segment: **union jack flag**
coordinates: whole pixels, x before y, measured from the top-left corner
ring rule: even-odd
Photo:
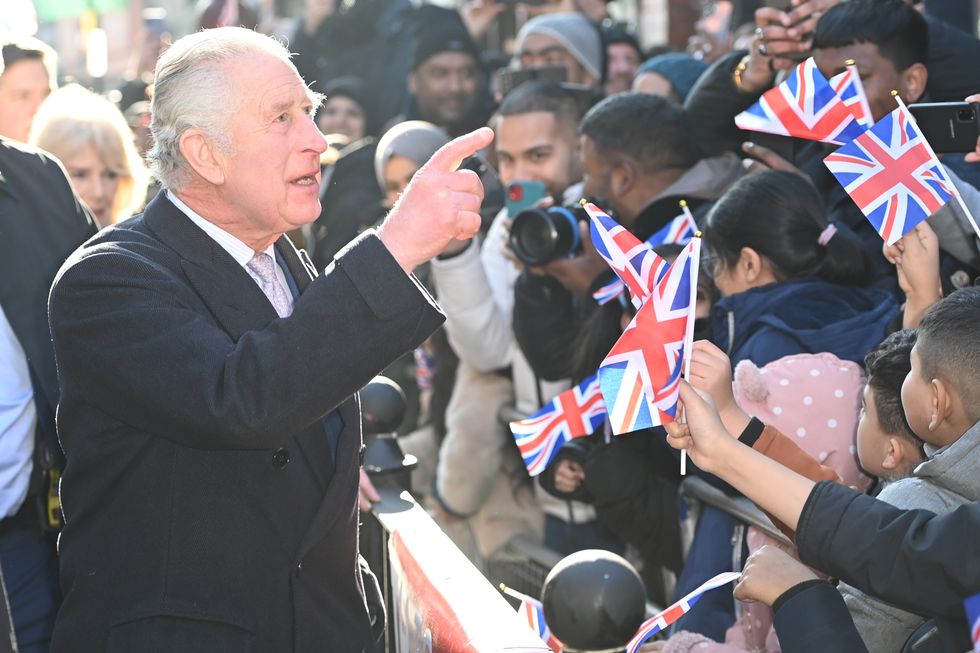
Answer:
[[[657,633],[662,631],[686,614],[705,592],[725,585],[739,578],[741,574],[737,572],[724,572],[710,579],[690,593],[660,613],[649,619],[642,624],[637,632],[627,645],[626,653],[636,653],[640,647],[650,638]]]
[[[973,649],[975,653],[980,653],[980,593],[968,598],[964,601],[964,605],[967,616],[967,622],[970,629],[971,641],[973,644]]]
[[[584,206],[591,219],[590,231],[593,243],[597,250],[628,288],[635,308],[640,308],[644,298],[648,296],[669,266],[666,262],[654,252],[648,244],[642,242],[626,229],[594,204],[588,203]]]
[[[530,476],[536,476],[546,469],[564,443],[572,439],[591,434],[603,424],[607,414],[598,377],[593,375],[580,384],[561,393],[531,417],[510,423],[510,427]]]
[[[666,243],[673,243],[684,245],[694,237],[697,231],[697,226],[692,214],[685,204],[683,208],[683,213],[673,219],[661,229],[645,241],[651,247]],[[593,293],[593,298],[599,305],[603,305],[619,297],[625,290],[624,282],[618,277]]]
[[[900,106],[874,125],[861,136],[826,157],[823,161],[889,246],[939,209],[956,195],[955,189],[932,150],[905,107]]]
[[[784,82],[764,93],[758,102],[736,116],[735,123],[741,129],[789,136],[838,144],[844,144],[859,136],[864,130],[851,111],[817,67],[811,57],[799,64]]]
[[[532,597],[515,591],[508,588],[507,593],[520,599],[521,603],[517,610],[520,615],[524,618],[529,626],[554,653],[561,653],[564,645],[552,634],[545,620],[542,603]]]
[[[848,106],[855,118],[862,127],[870,128],[874,121],[858,70],[854,64],[846,65],[845,71],[833,77],[828,82],[846,106]]]
[[[642,304],[631,322],[600,365],[599,378],[613,433],[617,435],[670,422],[675,416],[686,343],[689,339],[695,298],[700,239],[693,239],[678,257]]]

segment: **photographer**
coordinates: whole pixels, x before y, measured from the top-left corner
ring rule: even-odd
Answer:
[[[504,208],[493,221],[483,245],[452,243],[432,264],[432,273],[445,314],[448,339],[461,359],[457,382],[447,413],[447,434],[441,450],[434,493],[447,517],[466,519],[472,528],[480,555],[488,557],[518,531],[540,539],[544,528],[542,510],[567,520],[568,506],[549,496],[541,507],[529,494],[530,486],[516,481],[527,477],[512,439],[497,419],[499,406],[512,403],[521,415],[532,415],[544,402],[568,387],[568,382],[541,383],[516,345],[512,325],[514,282],[520,272],[506,246],[511,217]],[[493,124],[496,136],[494,146],[501,183],[540,182],[551,197],[560,198],[567,187],[579,180],[580,173],[575,151],[576,128],[582,115],[575,95],[556,85],[530,81],[513,90],[502,103]],[[577,520],[590,518],[586,507],[573,510]],[[549,541],[556,550],[562,542]]]
[[[698,152],[689,142],[684,111],[663,98],[631,91],[608,98],[588,112],[579,127],[584,174],[583,195],[594,199],[637,237],[645,241],[680,213],[679,200],[686,199],[696,218],[704,214],[727,187],[745,173],[736,156],[728,154],[716,158],[699,160]],[[538,376],[549,380],[571,376],[572,345],[585,315],[593,308],[591,293],[612,274],[591,245],[587,221],[582,221],[579,226],[581,250],[571,257],[557,258],[545,264],[530,268],[518,279],[515,290],[514,328],[519,345]]]

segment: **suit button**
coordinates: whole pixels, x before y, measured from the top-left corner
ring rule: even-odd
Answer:
[[[274,452],[273,457],[273,463],[276,468],[283,469],[287,465],[290,459],[288,451],[284,448],[280,448]]]
[[[301,561],[296,564],[295,569],[295,576],[299,576],[302,570],[303,565],[302,561]]]

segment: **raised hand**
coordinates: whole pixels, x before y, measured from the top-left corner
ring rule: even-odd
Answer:
[[[726,450],[738,441],[726,429],[709,395],[702,391],[695,389],[683,379],[680,383],[680,400],[688,423],[683,424],[678,421],[670,422],[664,425],[668,435],[667,441],[673,448],[686,450],[691,459],[702,470],[714,474],[724,461],[726,456]]]
[[[695,388],[707,393],[711,398],[722,419],[723,424],[728,431],[736,436],[742,432],[750,419],[749,415],[742,411],[735,401],[732,386],[732,372],[731,363],[727,355],[715,345],[706,340],[699,340],[694,343],[692,349],[689,382]]]
[[[489,145],[493,139],[493,130],[485,127],[455,139],[441,148],[419,169],[394,207],[378,230],[379,237],[404,270],[409,273],[416,267],[443,251],[453,239],[465,240],[474,236],[481,226],[480,207],[485,192],[478,175],[473,170],[457,169],[463,160]]]
[[[786,591],[801,583],[818,578],[816,574],[802,563],[777,547],[767,544],[755,552],[747,559],[742,575],[734,590],[734,597],[743,601],[758,601],[770,606]]]
[[[939,265],[939,247],[938,238],[926,221],[916,224],[915,228],[890,246],[884,246],[883,251],[884,257],[896,266],[899,284],[907,297],[903,321],[903,328],[916,328],[926,310],[941,299],[942,295]]]

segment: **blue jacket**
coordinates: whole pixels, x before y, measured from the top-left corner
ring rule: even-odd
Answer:
[[[899,306],[893,296],[883,290],[835,284],[819,279],[808,277],[769,284],[725,297],[716,303],[711,317],[715,343],[731,357],[733,368],[740,360],[749,360],[760,366],[785,356],[803,353],[829,352],[842,359],[862,363],[864,356],[885,338],[890,321],[898,314]]]

